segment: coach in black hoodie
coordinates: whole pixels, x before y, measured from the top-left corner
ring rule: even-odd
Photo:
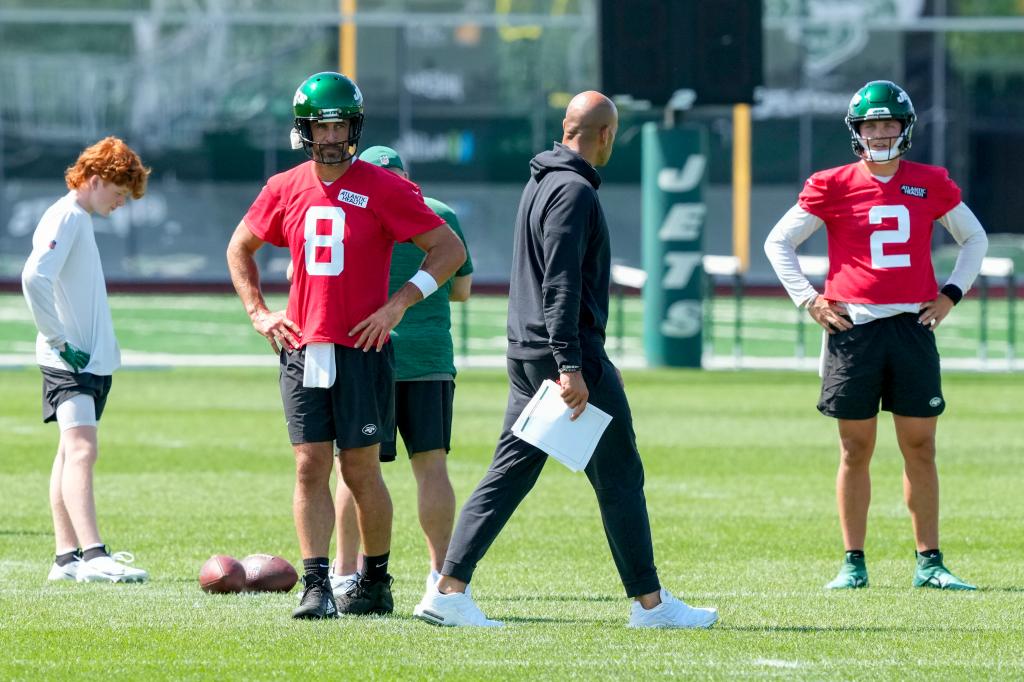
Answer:
[[[563,400],[577,418],[590,402],[613,416],[585,471],[597,495],[608,543],[627,595],[634,599],[629,624],[636,627],[709,627],[717,618],[717,610],[690,608],[661,587],[654,563],[650,527],[643,490],[644,472],[637,448],[631,415],[618,370],[610,362],[603,347],[608,313],[610,265],[609,232],[597,193],[601,179],[595,168],[606,164],[611,155],[618,123],[615,105],[602,94],[590,90],[574,97],[563,121],[563,141],[531,160],[531,178],[524,189],[516,220],[508,321],[508,367],[510,390],[503,430],[490,469],[462,508],[436,591],[429,590],[414,612],[417,617],[435,624],[491,626],[502,625],[485,617],[465,591],[477,564],[538,478],[548,455],[511,434],[512,425],[545,379],[559,380]]]

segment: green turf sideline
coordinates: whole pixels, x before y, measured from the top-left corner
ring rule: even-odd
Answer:
[[[719,606],[722,621],[710,632],[638,632],[625,629],[628,607],[611,563],[592,490],[584,478],[552,462],[480,566],[473,587],[486,613],[511,625],[502,631],[441,630],[410,619],[428,564],[416,517],[414,480],[404,458],[383,468],[396,507],[392,558],[397,611],[393,617],[296,624],[288,617],[298,595],[211,596],[198,590],[198,567],[213,553],[273,552],[297,564],[298,552],[290,509],[294,472],[273,368],[248,369],[203,368],[118,373],[101,427],[96,482],[101,529],[114,550],[132,550],[154,579],[145,586],[45,584],[53,549],[46,490],[57,430],[39,421],[39,372],[21,369],[0,374],[0,487],[4,503],[0,536],[0,679],[98,678],[108,680],[299,679],[309,677],[380,680],[769,679],[1021,679],[1024,675],[1024,540],[1019,527],[1024,514],[1021,414],[1024,385],[1014,376],[953,374],[943,384],[949,407],[938,428],[943,507],[942,542],[951,569],[982,586],[976,594],[950,594],[912,589],[913,545],[900,485],[902,466],[888,417],[881,418],[867,550],[872,588],[853,594],[829,594],[820,588],[837,570],[841,549],[833,495],[837,454],[835,424],[815,411],[818,383],[814,375],[771,372],[708,373],[674,370],[624,372],[645,467],[657,565],[666,585],[689,602]],[[480,478],[491,457],[505,403],[506,381],[501,371],[471,370],[459,375],[450,470],[460,504]]]

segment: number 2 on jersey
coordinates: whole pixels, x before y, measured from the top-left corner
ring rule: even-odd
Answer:
[[[344,235],[345,213],[339,206],[315,206],[309,208],[306,213],[304,227],[304,242],[305,268],[310,275],[335,276],[340,274],[344,267],[344,248],[343,239]],[[330,261],[316,261],[318,247],[329,249]],[[330,221],[330,234],[318,234],[317,227],[319,221]]]
[[[908,209],[902,205],[883,205],[872,207],[869,211],[869,223],[873,225],[881,224],[886,218],[895,218],[897,223],[897,230],[877,230],[871,233],[870,240],[870,248],[872,260],[872,267],[877,269],[888,268],[910,267],[910,254],[884,254],[884,244],[900,244],[908,242],[910,238],[910,218]]]

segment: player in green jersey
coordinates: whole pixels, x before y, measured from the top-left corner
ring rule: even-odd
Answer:
[[[408,452],[417,485],[419,518],[430,556],[429,586],[436,584],[447,550],[454,522],[455,496],[446,469],[446,455],[450,448],[455,370],[451,322],[450,301],[465,301],[469,298],[473,265],[467,249],[467,259],[452,279],[440,285],[438,291],[408,310],[392,336],[396,361],[396,424]],[[331,574],[332,584],[340,605],[349,592],[357,593],[359,558],[359,535],[353,499],[339,472],[336,500],[337,551]],[[425,253],[411,243],[401,243],[394,246],[390,274],[391,289],[402,286],[420,267]],[[361,153],[358,160],[384,167],[408,179],[402,159],[394,149],[375,145]],[[465,244],[458,219],[450,207],[436,199],[425,198],[426,204],[447,222]],[[381,461],[393,461],[397,453],[397,433],[388,441],[381,444]],[[359,605],[353,602],[351,612],[358,613]]]

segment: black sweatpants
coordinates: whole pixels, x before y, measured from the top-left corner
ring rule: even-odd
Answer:
[[[644,472],[638,451],[628,402],[613,365],[606,357],[585,364],[583,372],[589,391],[589,402],[610,414],[613,418],[598,444],[585,472],[596,494],[608,543],[627,595],[633,597],[659,590],[660,585],[654,563],[650,527],[643,488]],[[503,429],[490,468],[463,507],[448,550],[442,573],[468,583],[477,565],[520,503],[535,484],[548,458],[542,451],[511,434],[511,427],[544,379],[558,379],[557,369],[553,357],[539,360],[507,360],[510,388]]]

